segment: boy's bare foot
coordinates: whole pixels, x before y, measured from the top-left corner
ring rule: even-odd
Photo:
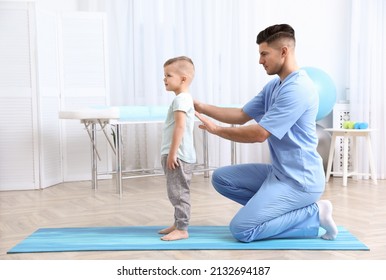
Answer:
[[[319,214],[320,226],[327,231],[326,232],[325,234],[320,237],[327,240],[334,240],[338,234],[338,230],[336,225],[332,217],[332,212],[333,208],[331,202],[327,200],[321,200],[317,202],[317,204],[319,208]]]
[[[161,236],[161,240],[166,241],[171,241],[183,239],[187,239],[189,236],[188,231],[184,230],[180,230],[176,229],[166,235],[162,237]]]
[[[173,226],[171,226],[167,228],[163,229],[158,232],[160,234],[168,234],[175,230],[176,228],[174,224]]]

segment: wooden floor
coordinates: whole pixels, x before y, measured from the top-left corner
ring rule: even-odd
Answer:
[[[378,181],[378,185],[373,185],[370,180],[355,181],[350,179],[347,187],[341,186],[342,178],[332,178],[326,187],[324,198],[332,200],[334,207],[334,218],[337,224],[345,227],[370,248],[370,251],[309,251],[305,250],[255,251],[200,251],[128,251],[41,253],[23,254],[5,254],[8,250],[39,228],[46,227],[122,226],[137,225],[170,225],[172,221],[172,209],[166,195],[164,176],[125,180],[122,200],[116,193],[113,179],[100,181],[98,191],[91,190],[90,182],[65,183],[42,190],[0,192],[0,259],[7,260],[17,259],[26,260],[77,260],[81,259],[94,260],[160,260],[164,259],[197,260],[223,260],[250,259],[269,260],[382,260],[386,260],[386,181]],[[191,188],[192,204],[192,214],[191,225],[227,225],[240,206],[220,196],[212,187],[209,179],[197,173],[193,179]]]

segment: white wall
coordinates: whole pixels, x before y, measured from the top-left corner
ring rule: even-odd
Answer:
[[[70,11],[87,11],[100,12],[105,11],[105,0],[35,0],[36,5],[37,4],[38,8],[51,11],[55,11],[60,12],[65,11],[69,12]],[[109,0],[114,1],[116,0]]]
[[[71,109],[84,103],[105,105],[108,101],[108,83],[106,47],[105,16],[100,13],[76,13],[77,3],[61,6],[61,10],[50,10],[58,7],[49,5],[35,9],[36,1],[0,1],[0,36],[6,44],[0,44],[0,126],[4,134],[0,139],[0,190],[19,190],[44,188],[64,181],[90,179],[90,149],[73,150],[78,147],[80,141],[84,141],[84,146],[90,144],[79,122],[60,122],[58,115],[59,109]],[[107,144],[103,141],[97,145],[106,151],[101,167],[106,171],[110,157],[107,153]],[[70,151],[62,154],[61,150]],[[75,128],[70,128],[73,123]],[[19,176],[21,171],[24,176]]]
[[[56,12],[64,12],[75,11],[79,10],[79,0],[35,0],[36,5],[38,9],[41,9]]]
[[[335,83],[337,90],[337,101],[346,99],[346,90],[349,86],[349,60],[351,0],[330,0],[318,1],[312,0],[310,1],[302,1],[307,5],[307,9],[304,13],[302,17],[297,19],[295,27],[300,38],[297,50],[299,65],[311,65],[321,68],[330,74]]]

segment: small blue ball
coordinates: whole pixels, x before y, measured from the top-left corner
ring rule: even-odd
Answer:
[[[359,124],[359,129],[368,129],[368,123],[367,122],[363,122]]]

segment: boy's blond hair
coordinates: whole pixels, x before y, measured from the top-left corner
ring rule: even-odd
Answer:
[[[193,62],[189,57],[185,56],[181,56],[173,58],[167,60],[164,64],[164,67],[169,66],[167,65],[175,64],[177,71],[184,76],[186,76],[190,81],[193,80],[195,72],[195,68]]]

